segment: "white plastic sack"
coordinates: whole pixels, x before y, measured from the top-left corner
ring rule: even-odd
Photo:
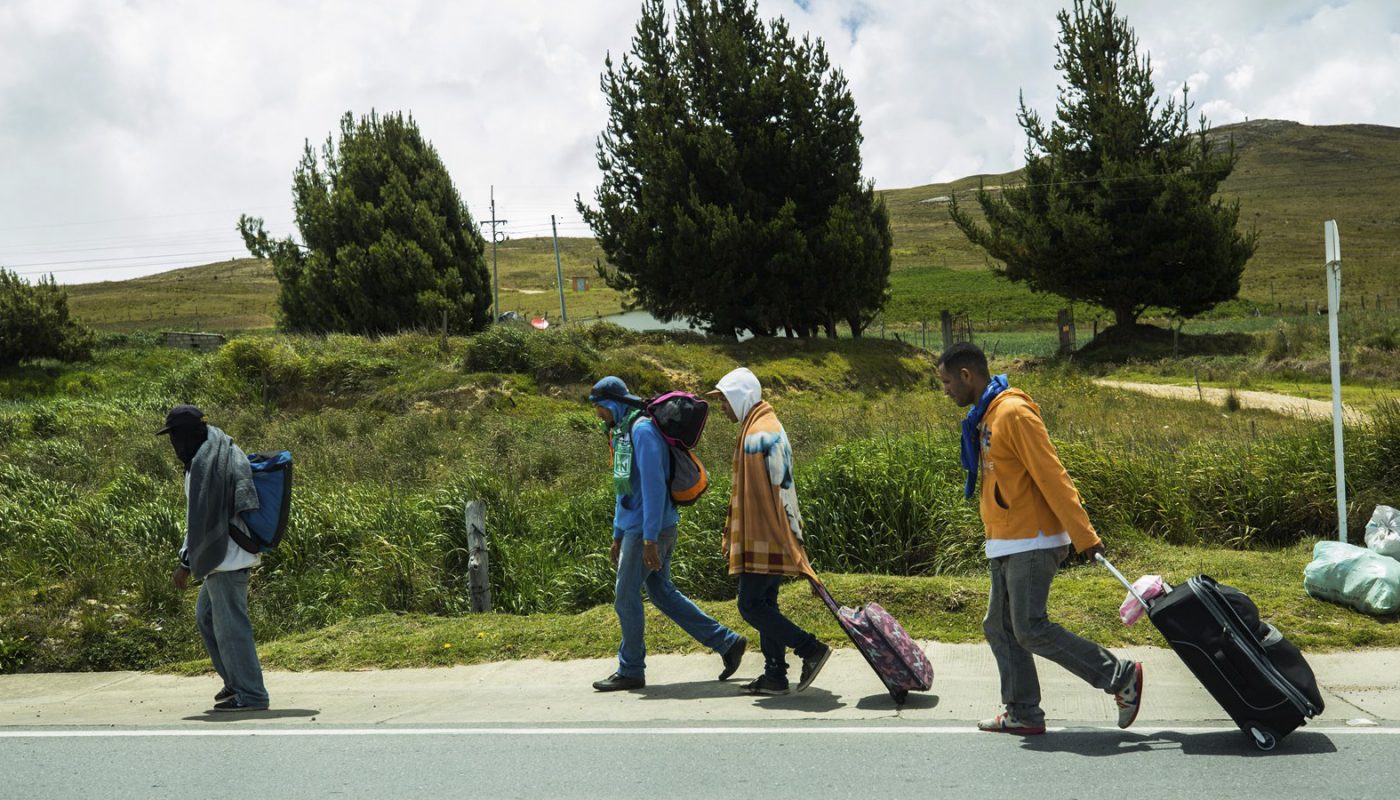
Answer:
[[[1380,555],[1368,549],[1336,541],[1321,541],[1314,546],[1313,559],[1305,568],[1305,589],[1312,596],[1346,605],[1364,613],[1379,616],[1389,615],[1400,612],[1400,561]]]
[[[1400,511],[1389,506],[1378,505],[1366,527],[1365,540],[1367,547],[1374,552],[1400,560]]]

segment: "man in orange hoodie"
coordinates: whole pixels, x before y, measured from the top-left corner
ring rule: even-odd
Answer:
[[[1024,735],[1043,734],[1045,727],[1034,654],[1053,661],[1095,687],[1114,695],[1119,709],[1118,726],[1126,729],[1137,717],[1142,691],[1142,664],[1118,658],[1100,646],[1074,634],[1048,619],[1046,607],[1051,581],[1072,548],[1091,557],[1104,547],[1090,522],[1073,483],[1058,458],[1037,406],[1025,392],[1010,388],[1005,375],[991,376],[985,354],[971,343],[957,343],[942,354],[937,367],[945,394],[961,407],[972,407],[963,423],[962,463],[968,474],[965,495],[971,499],[979,471],[981,475],[980,513],[985,527],[991,586],[984,631],[998,666],[1004,710],[996,716],[978,723],[979,730]]]

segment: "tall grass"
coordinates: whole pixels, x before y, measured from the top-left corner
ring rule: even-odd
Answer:
[[[199,655],[191,618],[192,594],[177,593],[168,580],[185,521],[178,466],[166,440],[151,435],[169,404],[195,401],[248,451],[287,448],[295,453],[298,479],[288,541],[265,559],[251,590],[255,626],[262,641],[384,611],[456,615],[467,611],[465,500],[487,503],[493,600],[510,613],[569,612],[611,602],[613,573],[606,555],[612,508],[603,435],[580,397],[593,374],[558,372],[549,365],[587,363],[593,371],[625,353],[651,364],[669,380],[697,390],[739,362],[757,371],[792,438],[808,549],[819,571],[920,575],[980,570],[981,535],[975,506],[962,498],[963,473],[957,462],[957,409],[929,389],[930,365],[893,342],[700,343],[686,338],[640,337],[605,328],[531,341],[523,362],[475,361],[513,346],[514,332],[468,342],[413,335],[377,341],[345,338],[237,340],[215,356],[181,353],[134,341],[102,351],[89,367],[32,366],[0,377],[0,511],[0,670],[140,668]],[[1327,533],[1334,520],[1327,429],[1260,415],[1247,425],[1215,408],[1172,411],[1144,398],[1112,399],[1067,365],[1012,377],[1035,394],[1093,518],[1109,539],[1130,528],[1167,541],[1272,547]],[[738,428],[714,415],[700,449],[715,484],[696,506],[684,510],[674,572],[677,585],[698,598],[725,599],[734,591],[719,544],[729,487],[728,465]],[[1358,525],[1374,502],[1394,498],[1400,443],[1400,405],[1378,408],[1369,427],[1348,432],[1349,480]]]

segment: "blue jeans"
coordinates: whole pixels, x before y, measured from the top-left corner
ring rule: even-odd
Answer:
[[[222,679],[226,688],[233,690],[239,702],[249,706],[268,706],[269,697],[264,684],[247,607],[247,589],[249,569],[211,573],[203,581],[196,604],[196,623],[215,670]]]
[[[984,620],[984,632],[997,662],[1003,702],[1007,711],[1025,725],[1040,725],[1044,720],[1037,670],[1032,654],[1051,660],[1096,688],[1112,693],[1124,689],[1135,674],[1133,661],[1117,658],[1105,649],[1068,631],[1048,619],[1047,600],[1051,584],[1060,564],[1069,554],[1069,545],[1057,548],[1036,550],[988,560],[991,582],[988,612]]]
[[[657,543],[662,568],[654,572],[648,571],[643,560],[643,540],[640,532],[622,536],[615,590],[615,608],[622,631],[618,673],[626,677],[645,677],[644,608],[640,592],[644,585],[653,605],[701,644],[720,653],[726,652],[739,639],[738,635],[709,616],[676,588],[670,578],[670,566],[678,536],[677,528],[671,527],[661,531]]]
[[[800,628],[783,615],[778,605],[778,591],[784,576],[752,573],[743,573],[739,575],[738,607],[743,619],[760,633],[760,646],[765,662],[765,674],[785,684],[788,666],[785,656],[786,648],[792,648],[798,657],[803,658],[813,655],[813,650],[819,650],[815,635]]]

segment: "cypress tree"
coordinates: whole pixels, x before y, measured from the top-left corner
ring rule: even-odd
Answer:
[[[673,29],[662,0],[646,0],[629,53],[616,65],[609,55],[601,85],[609,105],[609,120],[597,144],[597,162],[603,174],[592,208],[579,199],[576,206],[592,228],[611,265],[600,270],[610,284],[661,319],[685,318],[714,332],[810,335],[822,330],[833,337],[841,321],[859,336],[887,299],[891,241],[888,214],[871,183],[860,178],[860,120],[844,76],[832,66],[819,39],[795,40],[782,18],[764,23],[751,0],[682,0],[676,4]]]
[[[489,322],[490,286],[484,255],[485,244],[434,148],[423,137],[413,119],[396,113],[355,118],[348,111],[341,120],[339,142],[328,136],[319,157],[308,141],[293,180],[294,217],[303,242],[270,239],[260,218],[240,216],[239,228],[252,255],[271,259],[280,288],[279,299],[282,326],[290,330],[382,334],[415,327],[439,328],[445,312],[450,331],[478,331]]]
[[[1129,330],[1147,308],[1157,307],[1182,317],[1194,316],[1237,296],[1244,266],[1255,250],[1257,234],[1237,231],[1239,204],[1212,198],[1237,161],[1232,143],[1214,143],[1203,115],[1194,134],[1189,125],[1190,100],[1156,99],[1149,56],[1138,57],[1138,38],[1110,0],[1075,0],[1072,11],[1060,11],[1056,67],[1064,76],[1054,120],[1047,126],[1038,113],[1020,104],[1018,120],[1028,136],[1024,186],[1008,187],[998,195],[979,189],[976,198],[987,219],[983,228],[953,198],[951,218],[967,237],[1001,262],[1000,273],[1035,290],[1099,304],[1113,312],[1117,330]]]

